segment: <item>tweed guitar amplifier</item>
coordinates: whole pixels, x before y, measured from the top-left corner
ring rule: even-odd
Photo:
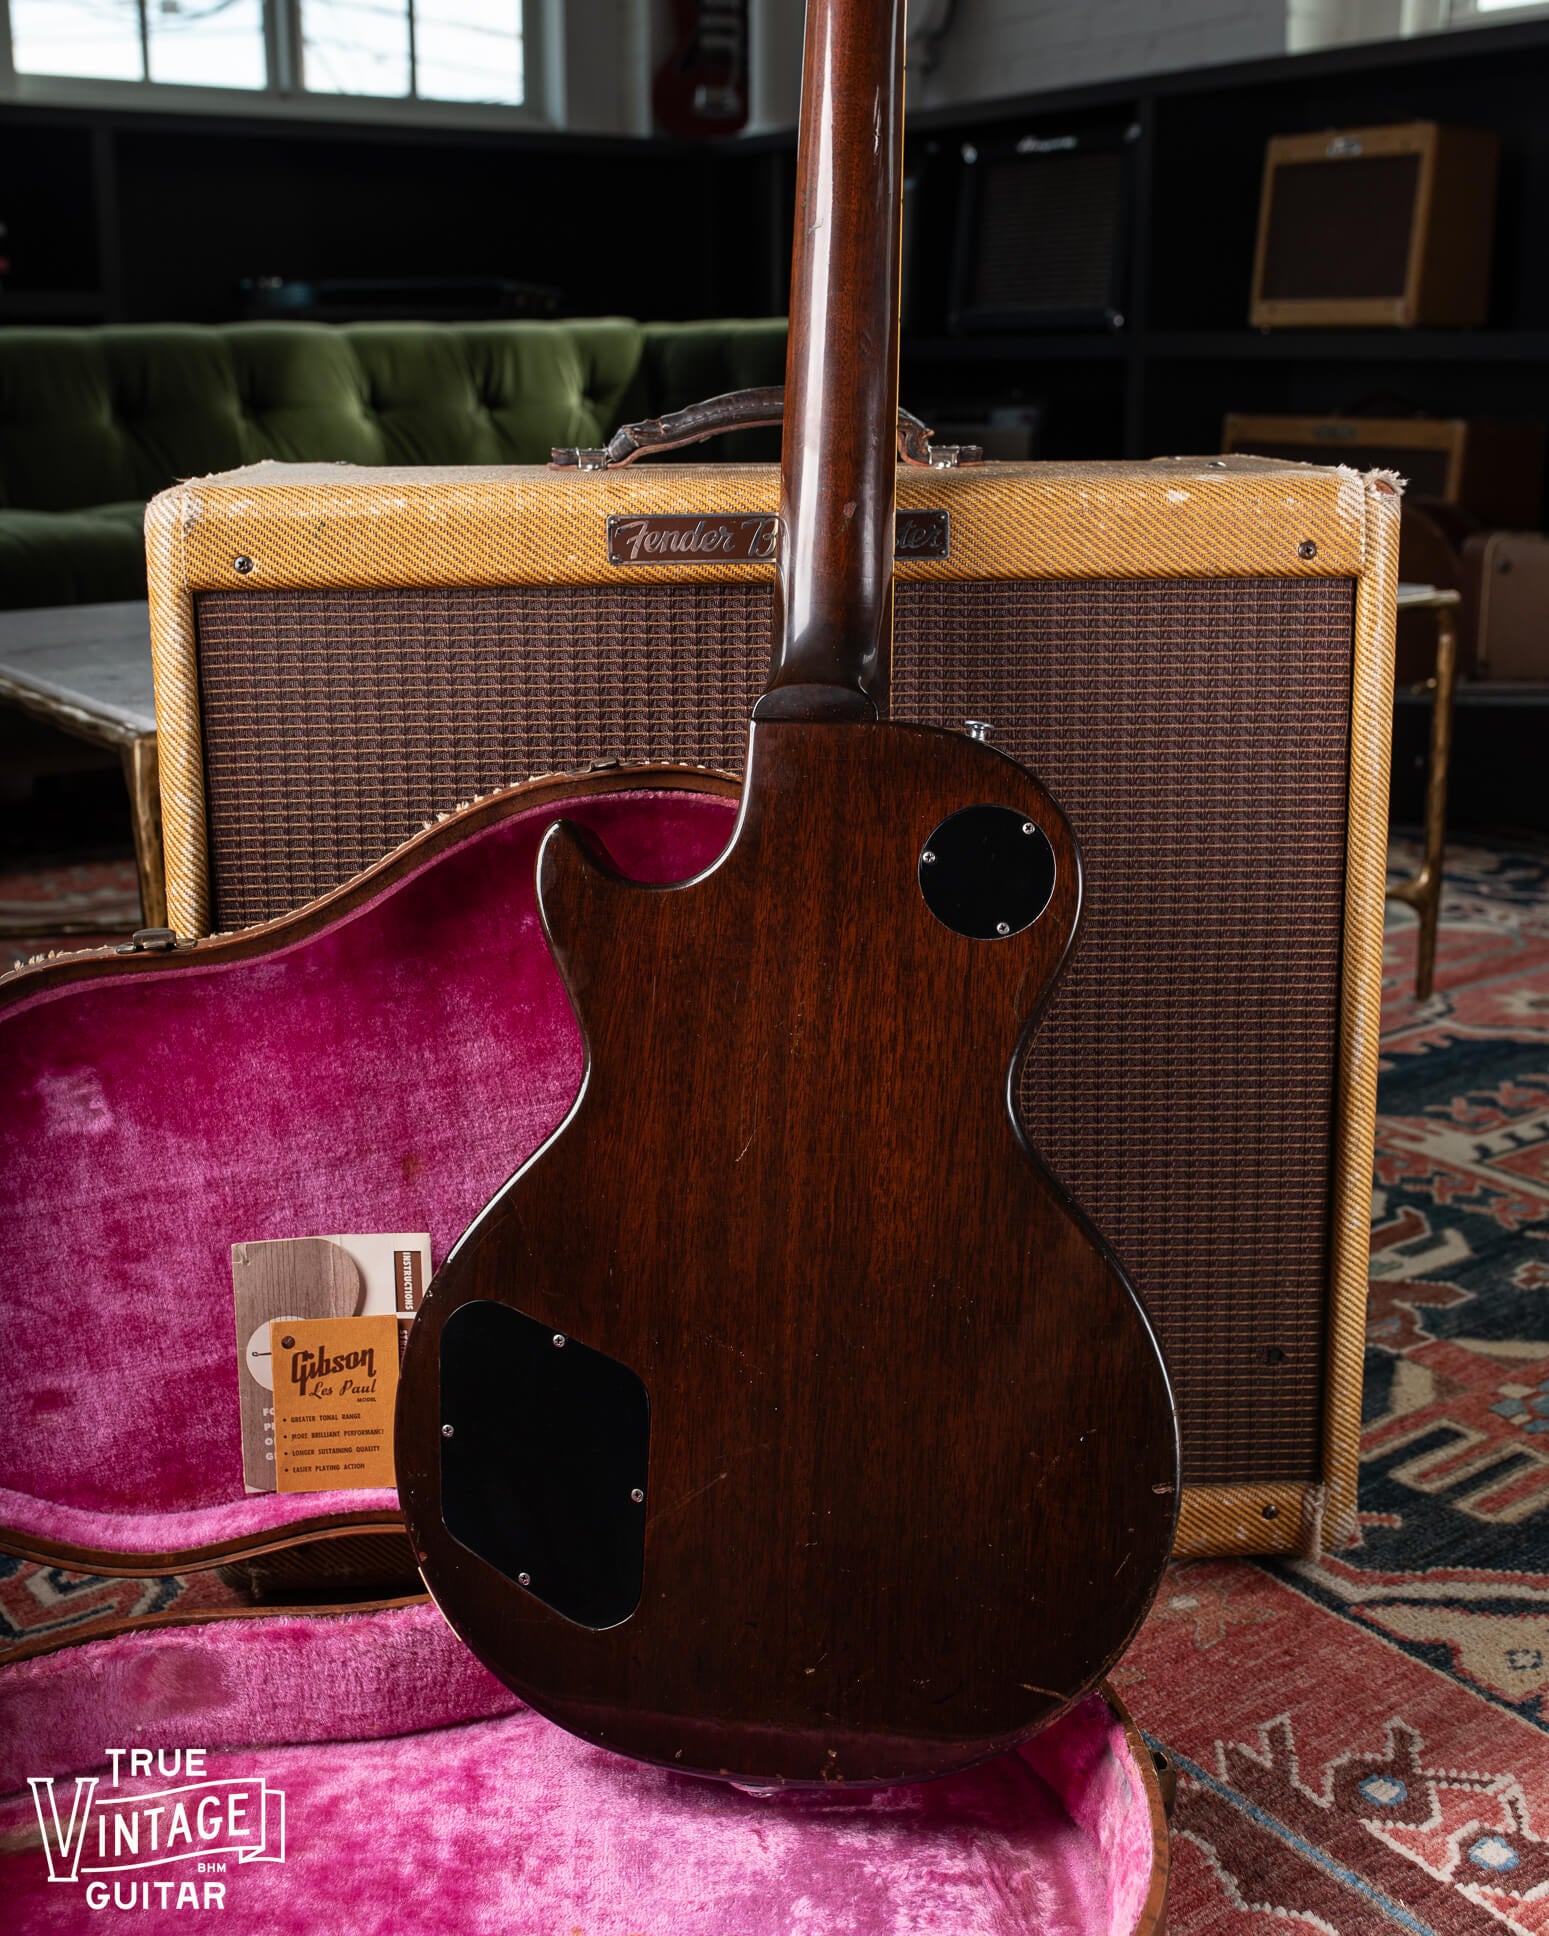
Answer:
[[[1499,139],[1492,133],[1420,123],[1273,137],[1267,145],[1250,312],[1251,325],[1265,327],[1478,325],[1487,319]]]
[[[1462,552],[1465,608],[1473,618],[1477,678],[1497,683],[1549,684],[1549,538],[1537,531],[1500,531],[1474,534],[1465,541]]]
[[[1016,1101],[1034,1142],[1113,1242],[1159,1325],[1179,1399],[1186,1476],[1181,1552],[1312,1552],[1353,1525],[1375,1101],[1399,499],[1385,482],[1338,470],[1221,458],[1129,464],[992,464],[901,471],[892,714],[942,726],[989,720],[995,744],[1034,767],[1060,802],[1083,848],[1087,890],[1081,938],[1042,1023]],[[153,501],[147,523],[170,919],[187,936],[254,922],[306,900],[371,861],[439,810],[525,775],[616,759],[676,758],[736,769],[770,649],[778,481],[774,467],[651,465],[638,470],[375,470],[268,465],[187,483]]]

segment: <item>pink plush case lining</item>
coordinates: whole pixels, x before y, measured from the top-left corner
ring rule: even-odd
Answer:
[[[580,1082],[581,1038],[538,922],[533,872],[538,841],[559,813],[596,829],[623,872],[646,881],[682,880],[708,865],[726,846],[736,803],[713,795],[646,789],[533,808],[441,852],[327,930],[265,957],[71,985],[15,1003],[0,1015],[0,1252],[7,1262],[0,1292],[0,1528],[131,1557],[238,1539],[324,1513],[396,1506],[393,1493],[246,1495],[242,1485],[230,1245],[240,1240],[339,1233],[429,1230],[436,1265],[475,1214],[563,1117]]]
[[[451,1635],[430,1605],[372,1614],[265,1618],[133,1634],[58,1651],[0,1674],[0,1790],[101,1767],[104,1746],[208,1747],[210,1778],[258,1773],[285,1795],[286,1863],[229,1866],[223,1928],[277,1930],[544,1932],[583,1929],[591,1936],[791,1936],[794,1931],[896,1936],[1131,1936],[1150,1887],[1155,1853],[1147,1792],[1118,1716],[1094,1693],[1021,1750],[949,1780],[882,1790],[756,1794],[627,1762],[569,1736],[519,1705]],[[76,1930],[89,1918],[78,1888],[48,1885],[26,1788],[0,1808],[1,1894],[19,1931]]]
[[[0,1523],[22,1534],[136,1555],[238,1538],[330,1511],[392,1506],[393,1494],[247,1495],[242,1491],[229,1244],[246,1238],[428,1228],[438,1264],[472,1216],[561,1119],[580,1080],[580,1038],[537,922],[533,863],[552,805],[513,817],[425,863],[327,931],[266,958],[68,987],[15,1004],[0,1017],[0,1236],[7,1260],[0,1367]],[[874,1936],[1129,1935],[1149,1889],[1154,1852],[1146,1791],[1117,1718],[1095,1694],[1019,1752],[950,1781],[873,1792],[760,1796],[620,1761],[553,1728],[517,1703],[452,1636],[432,1606],[386,1613],[250,1619],[129,1634],[44,1655],[0,1673],[0,1789],[98,1766],[106,1745],[210,1747],[212,1774],[259,1772],[287,1794],[287,1863],[246,1865],[233,1880],[223,1925],[253,1932],[286,1928],[661,1931],[677,1936],[782,1936],[805,1927]],[[642,791],[578,802],[569,815],[595,828],[623,870],[643,880],[685,879],[717,857],[730,833],[735,803],[715,796]],[[0,1891],[26,1930],[74,1929],[84,1911],[78,1891],[47,1885],[28,1797],[0,1804],[1,1860]]]

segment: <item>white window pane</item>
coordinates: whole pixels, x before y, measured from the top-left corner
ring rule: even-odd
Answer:
[[[410,85],[409,33],[407,0],[301,0],[304,84],[309,91],[390,96],[408,95]]]
[[[521,0],[415,0],[415,46],[416,92],[421,98],[519,104],[523,98],[523,51],[521,29]]]
[[[263,88],[266,82],[262,0],[146,0],[150,75],[152,81],[236,88]]]
[[[144,78],[138,8],[134,0],[9,0],[14,61],[18,72],[138,81]]]

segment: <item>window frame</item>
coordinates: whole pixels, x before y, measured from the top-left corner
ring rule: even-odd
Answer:
[[[520,105],[312,91],[299,84],[300,0],[261,0],[267,81],[261,88],[222,88],[148,80],[117,80],[19,73],[14,66],[9,0],[0,0],[0,104],[132,109],[183,114],[373,123],[393,121],[409,126],[483,128],[544,128],[556,125],[554,76],[562,47],[564,0],[517,0],[522,18],[524,99]]]
[[[1505,25],[1519,21],[1549,17],[1549,0],[1528,0],[1523,4],[1484,11],[1479,10],[1475,0],[1447,0],[1447,26],[1452,27],[1479,27]]]

